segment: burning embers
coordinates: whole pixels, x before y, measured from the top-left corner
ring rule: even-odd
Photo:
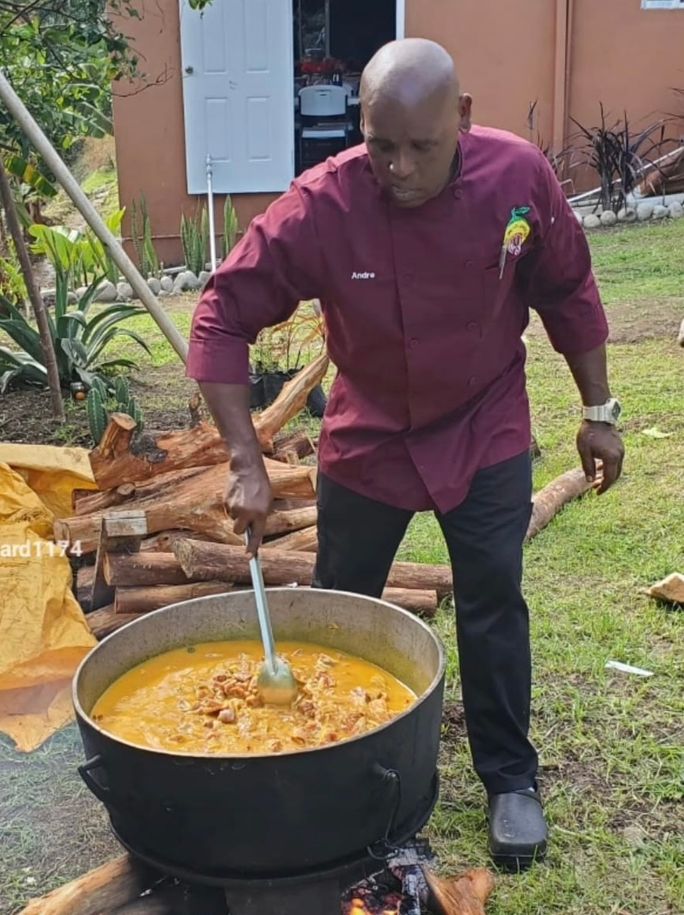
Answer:
[[[488,870],[472,870],[458,879],[446,880],[438,877],[429,869],[435,860],[426,842],[417,841],[395,853],[388,861],[384,870],[348,890],[342,898],[342,915],[485,915],[485,904],[494,886],[494,879]]]

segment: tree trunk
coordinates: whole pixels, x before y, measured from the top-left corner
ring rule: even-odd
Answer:
[[[294,532],[299,532],[303,529],[316,525],[317,519],[317,510],[315,506],[303,508],[272,512],[268,517],[266,522],[265,535],[268,536],[287,534]]]
[[[213,580],[249,583],[251,579],[248,562],[244,549],[223,544],[199,542],[189,539],[175,542],[174,551],[187,577],[192,580]],[[311,585],[315,558],[312,554],[294,551],[280,550],[273,548],[261,551],[261,561],[266,585],[286,585],[295,582],[301,585]],[[449,566],[428,565],[413,563],[396,563],[391,567],[387,587],[436,591],[441,599],[452,591],[451,570]]]
[[[231,585],[224,582],[213,582],[209,581],[172,585],[134,586],[129,587],[123,586],[117,588],[114,603],[114,613],[119,614],[144,614],[175,603],[214,594],[225,593],[231,590]]]
[[[104,558],[104,576],[107,583],[114,587],[150,586],[155,585],[174,585],[187,584],[190,579],[184,572],[179,562],[173,553],[156,553],[147,552],[130,554],[122,553],[107,553]]]
[[[37,323],[50,392],[53,417],[62,422],[66,421],[58,367],[46,310],[33,271],[23,236],[9,182],[2,158],[0,155],[0,197],[6,216],[9,231],[12,236],[27,290]]]
[[[525,538],[525,542],[532,539],[549,524],[565,505],[588,492],[592,488],[592,484],[586,481],[584,471],[575,469],[563,474],[552,481],[534,495],[532,515]]]

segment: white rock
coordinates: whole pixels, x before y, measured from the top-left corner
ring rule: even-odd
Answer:
[[[669,217],[669,211],[667,206],[661,204],[655,206],[653,212],[653,219],[661,219]]]
[[[684,217],[684,206],[679,201],[674,201],[668,206],[669,215],[671,219],[678,219]]]
[[[611,210],[605,210],[601,215],[600,220],[602,226],[614,226],[617,222],[617,215]]]
[[[198,278],[201,287],[203,288],[211,277],[211,273],[208,271],[201,271]]]
[[[105,281],[97,288],[94,299],[95,302],[106,303],[111,303],[116,301],[117,297],[117,287],[112,283],[108,281]]]
[[[599,216],[595,214],[589,214],[585,216],[583,221],[585,229],[593,229],[597,228],[601,226],[601,220]]]
[[[173,291],[175,295],[186,291],[191,291],[199,288],[200,284],[198,279],[195,274],[191,271],[186,270],[181,272],[176,278],[173,285]]]
[[[160,280],[155,277],[149,277],[147,280],[147,284],[151,291],[157,297],[161,291],[162,287]]]
[[[637,217],[636,210],[631,207],[622,207],[618,212],[617,217],[619,222],[625,222],[630,223],[635,221]]]
[[[118,283],[116,289],[117,293],[117,297],[122,300],[128,300],[132,298],[133,294],[133,290],[130,284],[123,281]]]
[[[174,282],[171,276],[165,274],[160,281],[160,285],[162,290],[167,293],[171,293],[173,290]]]
[[[640,203],[637,208],[637,221],[647,221],[653,216],[654,208],[652,204],[644,203]]]

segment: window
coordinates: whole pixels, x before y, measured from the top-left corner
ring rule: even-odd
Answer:
[[[684,0],[642,0],[641,5],[642,9],[680,9],[684,10]]]

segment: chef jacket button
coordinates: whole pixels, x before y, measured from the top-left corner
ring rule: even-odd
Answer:
[[[471,260],[466,260],[465,263],[465,267],[467,268],[471,268],[473,265],[473,261]]]
[[[469,322],[467,325],[467,330],[470,332],[475,332],[479,330],[479,326],[477,322]]]
[[[475,376],[471,376],[468,380],[468,386],[473,387],[476,383],[477,379]]]
[[[418,343],[418,339],[414,337],[410,339],[409,343],[409,347],[412,349],[416,347]]]
[[[414,276],[412,273],[402,273],[400,279],[401,277],[401,281],[409,284],[413,282]]]

